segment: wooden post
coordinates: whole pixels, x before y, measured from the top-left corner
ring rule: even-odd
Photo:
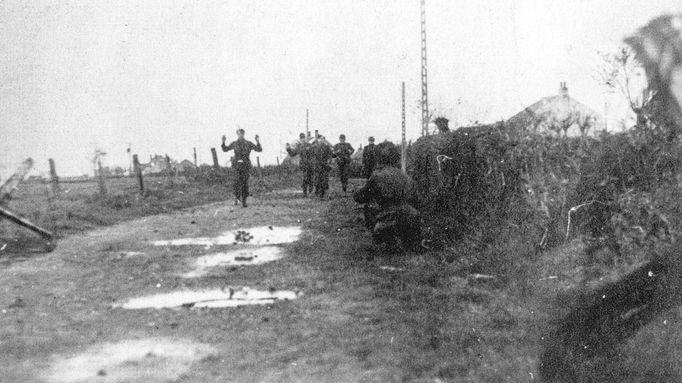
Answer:
[[[1,204],[10,198],[10,194],[16,189],[33,165],[33,161],[30,157],[21,164],[17,170],[0,188],[0,204]]]
[[[133,154],[133,162],[134,170],[136,174],[139,183],[140,193],[144,195],[144,187],[142,171],[138,158],[137,154]]]
[[[174,173],[171,164],[171,160],[168,154],[166,154],[165,157],[166,168],[168,187],[172,188],[174,185],[173,181]]]
[[[26,219],[21,217],[2,205],[10,198],[11,194],[22,181],[25,176],[33,165],[33,160],[30,157],[21,164],[17,170],[0,188],[0,219],[4,218],[29,229],[39,234],[50,241],[53,237],[52,233],[33,224]]]
[[[54,195],[60,194],[59,193],[60,189],[59,184],[59,180],[57,175],[55,163],[54,159],[50,158],[49,160],[51,183],[51,190],[53,194]]]
[[[220,168],[218,160],[217,153],[215,148],[211,148],[211,150],[213,161],[213,165],[216,170]]]
[[[37,233],[46,239],[51,240],[54,235],[50,232],[32,223],[28,220],[19,216],[8,209],[0,206],[0,218],[4,218],[9,220],[19,225],[27,228]]]
[[[102,168],[101,162],[98,158],[97,162],[98,176],[99,194],[104,195],[107,193],[106,186],[103,169]]]
[[[259,156],[256,157],[257,162],[258,176],[258,177],[262,179],[262,171],[260,163]]]
[[[193,148],[194,163],[195,167],[198,167],[197,156],[197,154],[196,147]]]

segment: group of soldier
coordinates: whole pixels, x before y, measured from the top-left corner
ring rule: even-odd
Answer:
[[[418,212],[413,206],[415,197],[412,179],[400,169],[400,152],[394,144],[387,142],[375,145],[373,136],[368,138],[369,143],[363,150],[363,175],[367,180],[364,186],[354,192],[353,197],[356,202],[363,204],[365,226],[372,232],[372,237],[375,243],[385,245],[394,250],[419,250],[422,243],[421,220]],[[292,156],[300,155],[300,167],[303,174],[303,193],[305,197],[312,190],[322,199],[329,187],[328,180],[330,168],[329,161],[335,157],[343,192],[347,191],[349,167],[354,149],[346,141],[345,135],[340,135],[339,142],[333,146],[322,136],[316,133],[315,138],[310,141],[302,132],[299,140],[293,145],[287,144],[287,153]]]
[[[365,225],[371,231],[374,242],[402,250],[418,250],[422,244],[421,220],[417,211],[413,206],[415,199],[412,179],[399,168],[400,152],[394,144],[385,141],[375,146],[373,137],[368,137],[369,144],[363,149],[363,176],[368,179],[363,187],[353,193],[354,201],[364,204]],[[294,144],[286,144],[286,150],[292,157],[299,156],[302,175],[302,190],[305,197],[312,193],[323,200],[329,188],[330,161],[335,158],[343,193],[347,192],[351,159],[354,149],[346,140],[345,135],[341,134],[338,143],[333,145],[316,131],[314,137],[309,137],[302,133]],[[249,173],[251,168],[250,151],[262,152],[262,148],[257,134],[254,143],[245,139],[243,129],[237,129],[238,139],[226,146],[226,136],[222,137],[222,151],[234,150],[233,164],[236,174],[234,185],[236,200],[235,205],[241,203],[243,207],[247,207]]]
[[[287,143],[286,150],[291,157],[299,156],[299,164],[302,174],[302,188],[304,197],[312,194],[323,199],[329,189],[329,175],[332,168],[329,163],[335,158],[343,193],[347,192],[351,161],[351,156],[355,151],[351,144],[347,142],[344,134],[339,135],[339,142],[333,146],[324,136],[316,132],[314,137],[309,137],[301,133],[298,140],[292,145]],[[363,151],[363,164],[364,174],[370,175],[375,165],[374,138],[369,137],[370,144]]]

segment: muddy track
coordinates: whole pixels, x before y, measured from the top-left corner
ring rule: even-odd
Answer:
[[[159,382],[180,379],[184,382],[228,381],[356,381],[369,372],[355,358],[333,344],[352,337],[344,309],[356,303],[345,294],[329,288],[318,261],[334,254],[322,231],[328,202],[299,198],[292,193],[269,193],[255,199],[246,209],[227,203],[217,203],[174,213],[149,217],[62,239],[55,251],[48,254],[34,254],[20,262],[11,262],[0,270],[0,287],[3,292],[0,302],[0,369],[3,381],[23,382],[44,381],[51,382],[130,381]],[[269,258],[269,249],[276,249],[277,256],[249,265],[258,257]],[[147,298],[151,303],[134,305]],[[166,306],[159,299],[173,302]],[[223,294],[216,298],[211,291]],[[277,238],[283,231],[285,239]]]

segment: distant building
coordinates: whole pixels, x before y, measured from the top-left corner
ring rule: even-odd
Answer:
[[[186,159],[177,164],[177,170],[180,172],[186,172],[184,171],[195,169],[196,167],[193,162]]]
[[[561,82],[558,95],[546,97],[531,105],[507,120],[505,124],[528,131],[540,133],[557,134],[568,136],[592,135],[605,129],[604,117],[589,107],[569,96],[566,82]]]
[[[360,165],[362,165],[363,153],[364,150],[362,144],[360,144],[358,148],[351,156],[351,161]]]
[[[150,161],[147,163],[140,164],[143,174],[154,174],[161,173],[170,169],[172,170],[179,165],[176,160],[171,160],[168,156],[164,156],[156,154],[154,156],[150,156]]]

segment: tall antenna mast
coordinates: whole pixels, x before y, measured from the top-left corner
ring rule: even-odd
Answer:
[[[402,106],[401,110],[402,124],[402,135],[401,140],[402,138],[401,149],[401,170],[406,174],[406,139],[405,106],[405,83],[403,80],[402,85]]]
[[[428,107],[428,96],[427,73],[427,62],[426,39],[426,27],[425,4],[425,0],[421,0],[421,81],[422,97],[421,101],[422,117],[422,136],[428,135],[428,126],[430,118]]]

